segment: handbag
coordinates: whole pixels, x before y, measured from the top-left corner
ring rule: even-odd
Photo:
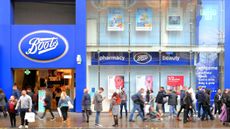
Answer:
[[[60,117],[62,117],[62,113],[60,108],[58,106],[57,110]]]
[[[73,109],[74,107],[72,103],[70,102],[72,101],[68,101],[68,105],[69,109]]]
[[[35,113],[33,112],[26,112],[25,116],[25,120],[27,120],[29,122],[35,122]]]

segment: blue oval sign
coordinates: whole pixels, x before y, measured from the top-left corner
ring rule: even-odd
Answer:
[[[133,59],[136,63],[141,64],[148,64],[151,60],[152,62],[152,56],[150,54],[146,53],[138,53],[134,55]]]
[[[39,30],[30,33],[24,36],[20,41],[18,47],[20,48],[18,48],[21,54],[26,58],[32,61],[39,62],[51,62],[59,59],[63,57],[68,51],[69,47],[68,42],[65,37],[60,34],[59,33],[47,30]]]

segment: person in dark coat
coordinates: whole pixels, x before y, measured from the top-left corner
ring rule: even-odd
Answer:
[[[183,99],[184,101],[185,95],[185,90],[182,89],[180,92],[180,109],[178,113],[177,114],[177,120],[180,120],[179,117],[182,110],[185,109],[185,105]]]
[[[162,106],[164,103],[164,98],[166,95],[163,87],[161,87],[156,97],[155,103],[156,102],[157,103],[157,107],[158,111],[162,116],[163,113],[163,106]]]
[[[205,89],[205,94],[204,101],[202,101],[204,110],[204,112],[203,112],[201,120],[205,120],[203,119],[208,115],[212,121],[213,119],[214,121],[214,118],[212,114],[211,115],[210,104],[210,90],[209,89]]]
[[[51,121],[55,120],[55,118],[52,111],[51,106],[52,96],[51,98],[51,94],[47,89],[46,94],[44,101],[44,104],[45,110],[42,117],[40,118],[43,119],[45,117],[47,109],[48,111],[49,109],[51,116],[52,116]]]
[[[215,115],[217,112],[217,110],[219,115],[221,113],[222,101],[221,100],[222,94],[220,89],[218,89],[218,91],[215,96],[214,98],[215,110]]]
[[[183,100],[184,106],[184,114],[183,123],[189,122],[188,121],[189,116],[188,118],[189,109],[190,110],[192,110],[192,98],[190,94],[188,93],[190,92],[186,92],[186,94]]]
[[[201,110],[204,110],[202,100],[203,102],[204,94],[205,94],[202,88],[203,87],[198,87],[198,90],[196,94],[196,97],[198,105],[198,110],[197,108],[198,112],[198,116],[200,119],[201,115]]]
[[[91,113],[91,98],[88,92],[90,91],[88,89],[84,89],[84,94],[82,98],[82,111],[83,121],[85,121],[88,123],[89,123],[89,116]],[[87,118],[86,119],[86,120],[85,119],[85,114]]]
[[[177,102],[177,97],[176,92],[171,90],[169,94],[167,95],[168,97],[168,104],[170,107],[170,117],[174,117],[172,116],[177,114],[176,108]]]
[[[6,105],[7,103],[5,98],[6,98],[5,94],[1,88],[0,91],[0,106],[1,110],[3,113],[4,117],[7,117],[6,109]]]

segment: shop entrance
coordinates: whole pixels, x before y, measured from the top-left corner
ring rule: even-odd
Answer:
[[[19,90],[27,89],[31,89],[32,92],[38,94],[40,93],[38,92],[49,90],[52,94],[52,108],[55,109],[56,109],[58,101],[59,96],[60,98],[61,91],[65,90],[70,97],[71,97],[73,101],[75,97],[75,69],[15,69],[13,70],[14,82],[18,87]]]

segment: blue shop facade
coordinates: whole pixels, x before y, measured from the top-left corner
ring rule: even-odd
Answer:
[[[163,86],[167,89],[179,90],[185,87],[191,87],[195,90],[199,86],[206,87],[212,90],[212,99],[218,88],[223,89],[230,88],[230,80],[226,78],[230,75],[230,61],[227,59],[230,54],[229,35],[230,23],[228,22],[230,9],[228,8],[230,1],[220,0],[106,0],[0,0],[0,7],[0,88],[4,91],[8,98],[11,95],[13,83],[17,83],[19,90],[29,86],[33,89],[44,86],[48,88],[53,89],[58,86],[68,86],[70,96],[75,102],[75,112],[81,112],[81,101],[84,88],[88,88],[92,97],[99,87],[103,87],[105,90],[104,95],[106,99],[104,103],[104,111],[107,111],[111,93],[117,90],[116,87],[124,87],[129,97],[133,94],[140,88],[151,88],[156,96],[159,86]],[[133,105],[129,100],[129,108]]]

